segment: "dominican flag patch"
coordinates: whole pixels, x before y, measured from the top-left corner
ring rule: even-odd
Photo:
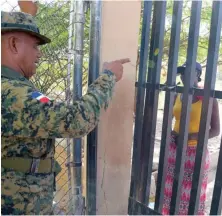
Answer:
[[[49,98],[41,93],[36,91],[37,92],[32,92],[32,98],[39,100],[41,103],[47,103],[51,100]]]

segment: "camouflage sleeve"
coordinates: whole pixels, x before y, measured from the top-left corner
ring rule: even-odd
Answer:
[[[107,108],[108,104],[111,99],[113,90],[115,83],[115,75],[109,71],[104,71],[94,83],[89,86],[87,93],[79,100],[68,106],[64,103],[57,103],[51,100],[47,101],[47,97],[43,95],[38,96],[39,92],[35,92],[32,88],[25,86],[13,85],[8,83],[2,84],[2,136],[34,137],[49,138],[81,137],[87,134],[95,128],[99,120],[100,112],[102,108]]]

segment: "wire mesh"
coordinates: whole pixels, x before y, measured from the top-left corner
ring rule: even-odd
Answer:
[[[49,44],[41,47],[42,57],[39,63],[36,74],[32,79],[32,81],[37,88],[43,93],[59,102],[73,103],[70,101],[73,98],[72,87],[73,80],[72,75],[74,68],[73,62],[74,56],[74,24],[75,22],[74,17],[75,9],[73,6],[75,1],[65,1],[41,0],[37,2],[38,6],[38,12],[35,19],[40,30],[41,34],[45,35],[53,41]],[[61,215],[68,214],[72,214],[73,208],[72,210],[73,203],[72,198],[74,193],[72,189],[72,177],[70,168],[65,165],[72,160],[72,147],[70,139],[56,139],[55,152],[55,158],[61,167],[61,171],[56,178],[56,190],[54,194],[54,199],[53,206],[54,214]],[[88,77],[87,77],[89,53],[89,31],[90,15],[89,10],[86,10],[85,17],[84,33],[85,37],[84,42],[83,77],[83,94],[86,90]],[[11,0],[3,0],[1,3],[1,10],[10,12],[15,11],[20,11],[17,1]],[[82,148],[82,155],[84,155],[84,145]]]

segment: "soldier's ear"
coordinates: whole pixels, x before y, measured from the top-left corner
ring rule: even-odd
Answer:
[[[19,38],[17,38],[12,35],[7,38],[8,40],[8,47],[13,54],[18,54],[18,42],[17,44],[18,39]]]
[[[31,16],[35,16],[37,14],[38,8],[36,0],[35,2],[31,0],[31,1],[18,0],[18,4],[20,8],[21,12],[27,13],[33,15]]]

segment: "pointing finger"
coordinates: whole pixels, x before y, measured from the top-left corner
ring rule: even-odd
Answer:
[[[129,58],[126,58],[122,59],[116,60],[122,64],[129,63],[130,61],[130,59]]]

